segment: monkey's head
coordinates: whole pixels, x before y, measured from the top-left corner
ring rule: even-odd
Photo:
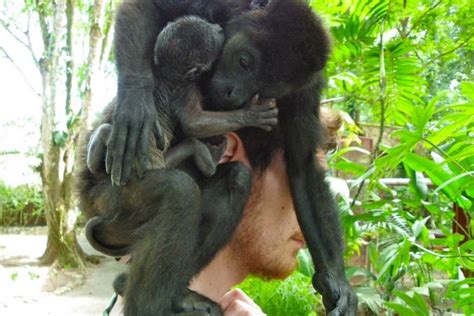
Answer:
[[[226,40],[221,57],[217,63],[216,71],[211,81],[211,96],[214,103],[223,105],[227,109],[240,107],[257,93],[262,97],[271,98],[277,98],[303,87],[315,80],[319,80],[320,72],[325,66],[330,50],[330,38],[320,19],[303,0],[273,0],[265,9],[246,12],[230,21],[224,28]]]
[[[224,43],[224,34],[222,29],[219,25],[209,23],[199,17],[193,16],[185,16],[170,23],[161,31],[157,38],[155,49],[154,58],[155,68],[163,75],[167,77],[172,76],[173,78],[184,79],[191,81],[197,80],[202,73],[211,69],[212,65],[217,58]]]

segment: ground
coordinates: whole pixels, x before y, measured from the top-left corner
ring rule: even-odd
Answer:
[[[70,316],[89,315],[101,315],[104,308],[108,303],[113,293],[111,285],[115,276],[125,269],[124,265],[117,262],[112,258],[104,256],[98,265],[88,264],[85,278],[72,271],[67,271],[48,276],[49,271],[48,267],[37,267],[36,259],[41,256],[46,246],[46,229],[41,229],[33,234],[29,231],[24,231],[0,235],[0,315],[4,316],[33,315],[66,315]],[[100,254],[92,249],[84,238],[83,234],[79,234],[79,241],[86,254]]]

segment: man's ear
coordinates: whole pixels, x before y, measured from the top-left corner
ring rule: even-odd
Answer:
[[[202,73],[202,67],[197,66],[192,68],[185,74],[185,79],[188,81],[193,82],[197,81]]]
[[[236,161],[240,162],[250,168],[250,163],[248,159],[246,151],[242,141],[238,134],[232,132],[227,134],[226,133],[227,142],[227,146],[221,159],[219,163],[231,162]]]

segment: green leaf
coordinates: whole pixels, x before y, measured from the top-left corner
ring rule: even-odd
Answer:
[[[380,295],[374,287],[355,287],[354,290],[358,297],[359,301],[359,303],[367,305],[371,311],[378,315],[380,314],[380,310],[384,303],[385,302],[381,299]]]
[[[428,216],[422,220],[418,220],[413,224],[412,229],[413,237],[417,238],[425,227],[426,223],[429,219],[430,217]]]
[[[398,303],[390,302],[385,302],[385,306],[386,306],[391,309],[398,313],[399,315],[408,316],[419,316],[419,315],[410,309],[403,305]]]
[[[416,171],[423,172],[432,180],[434,184],[440,186],[444,183],[449,181],[453,176],[452,174],[448,173],[441,167],[437,164],[432,161],[418,155],[411,153],[407,153],[404,160],[404,164],[406,164],[411,168]],[[472,204],[461,196],[462,190],[460,190],[460,181],[458,178],[457,181],[452,182],[442,187],[441,191],[454,201],[456,201],[462,208],[469,209]]]
[[[361,175],[362,174],[367,171],[367,166],[354,162],[347,160],[339,160],[334,166],[336,169],[342,171],[351,173],[357,176]]]
[[[474,82],[462,82],[461,85],[461,90],[464,96],[468,97],[469,99],[474,100]]]
[[[411,297],[407,294],[399,291],[394,291],[394,294],[405,302],[409,308],[419,316],[428,316],[430,315],[429,310],[426,304],[422,298],[418,293],[413,293],[413,297]]]

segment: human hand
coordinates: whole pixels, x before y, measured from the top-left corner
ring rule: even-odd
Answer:
[[[225,316],[262,316],[266,315],[257,304],[240,289],[235,289],[226,293],[219,302],[219,304]]]

